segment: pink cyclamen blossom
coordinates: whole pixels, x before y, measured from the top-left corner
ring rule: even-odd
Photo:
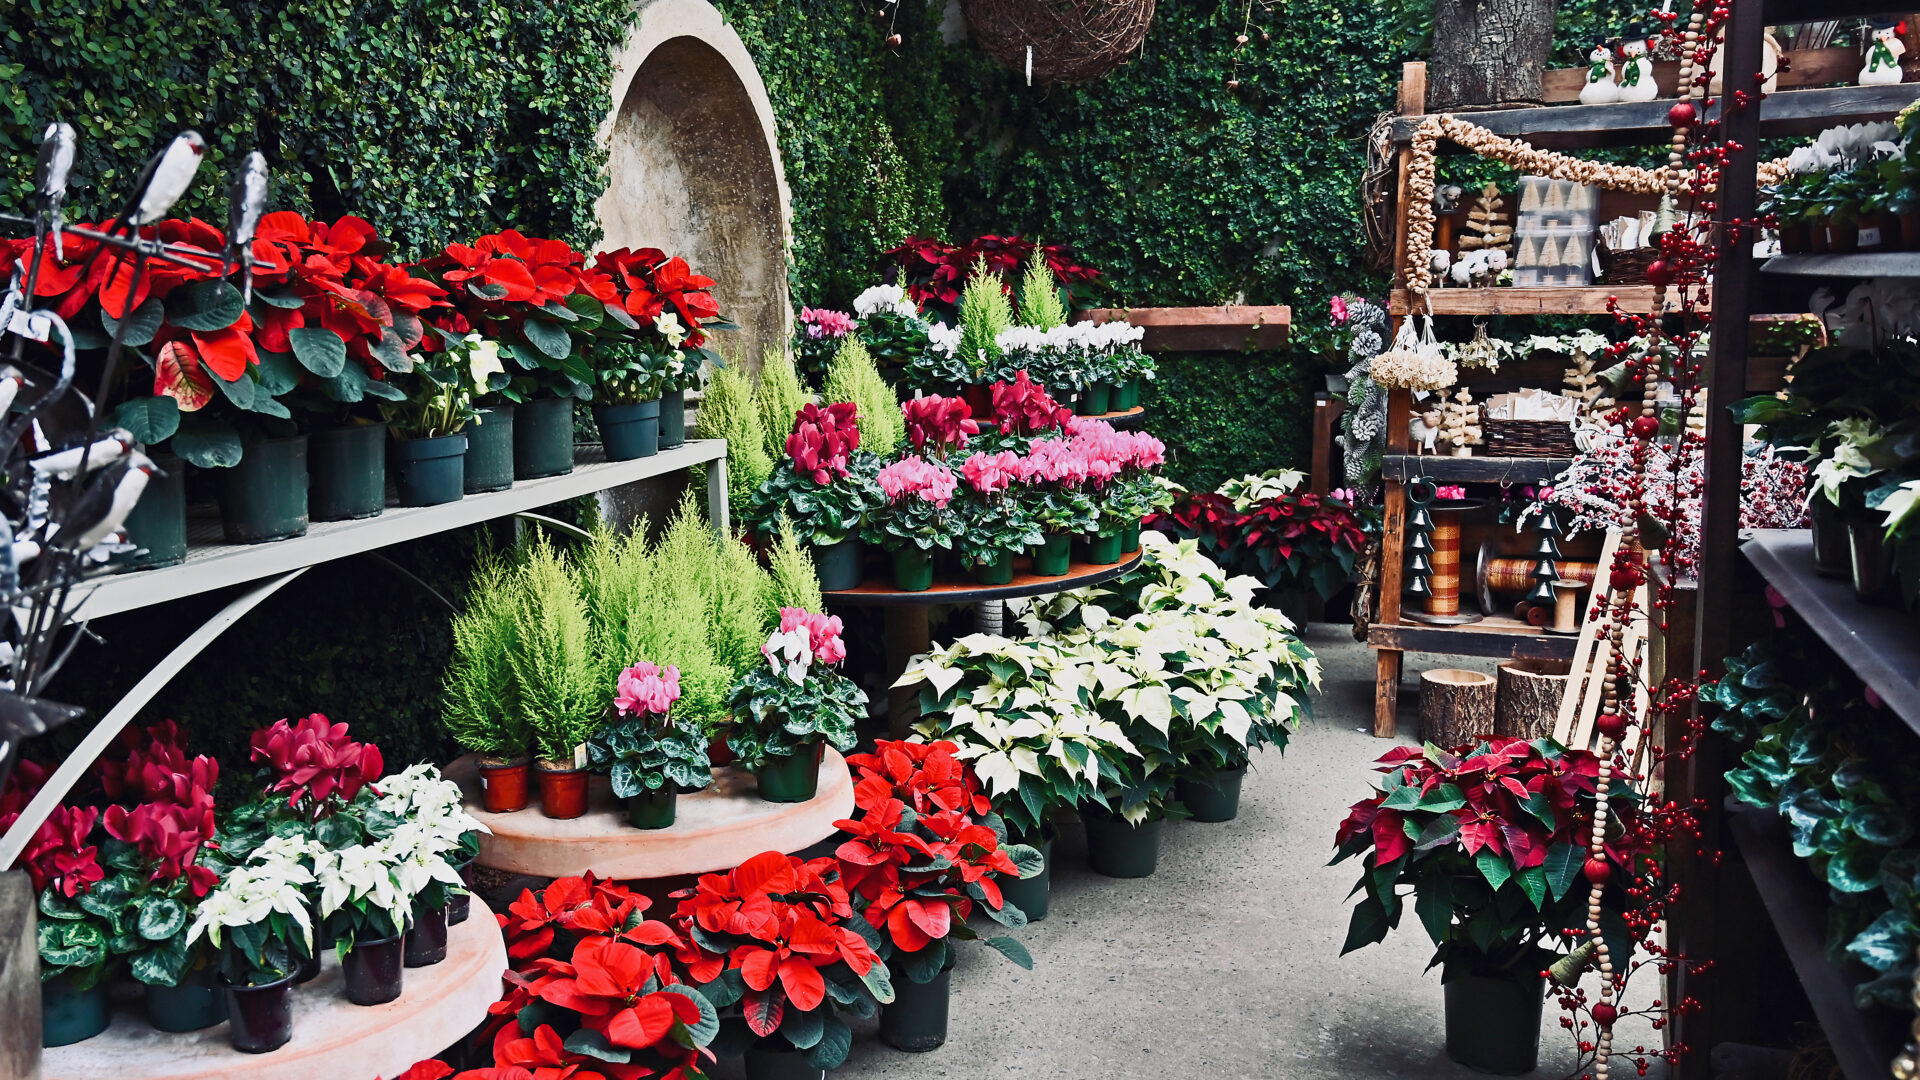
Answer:
[[[649,662],[640,662],[623,671],[618,678],[615,705],[622,714],[636,716],[649,714],[664,715],[681,696],[679,681],[680,673],[676,666],[668,665],[663,668]]]
[[[1437,485],[1435,489],[1435,498],[1444,501],[1462,500],[1466,498],[1465,488],[1461,485]]]
[[[833,403],[824,408],[809,402],[797,412],[793,429],[786,442],[786,450],[797,469],[810,475],[816,484],[826,484],[847,474],[849,456],[859,447],[858,408],[853,403]]]
[[[979,432],[979,424],[971,418],[970,405],[962,398],[931,395],[907,400],[902,406],[907,435],[915,450],[923,452],[930,443],[936,451],[943,452],[964,444],[967,438]]]
[[[908,457],[883,468],[878,475],[879,486],[889,498],[896,501],[913,495],[938,506],[945,506],[955,494],[957,482],[951,469],[913,457]]]
[[[981,494],[991,494],[1005,489],[1012,483],[1022,479],[1025,471],[1021,458],[1012,451],[1005,451],[995,454],[974,454],[962,464],[962,473],[973,490]]]
[[[1348,306],[1344,298],[1338,295],[1330,297],[1330,309],[1332,321],[1335,326],[1344,326],[1348,320],[1349,316]]]
[[[1062,440],[1051,439],[1037,441],[1029,447],[1027,478],[1029,482],[1044,482],[1076,488],[1088,479],[1088,460],[1084,449]]]
[[[846,658],[846,649],[842,639],[843,623],[839,617],[807,612],[801,608],[782,607],[779,633],[789,633],[798,629],[805,629],[809,635],[811,651],[815,660],[825,664],[837,664]]]
[[[855,329],[856,323],[852,315],[829,309],[815,309],[803,307],[800,318],[810,339],[837,339],[845,337]]]
[[[1165,444],[1157,438],[1145,432],[1135,432],[1132,437],[1133,451],[1131,467],[1142,470],[1155,468],[1165,463]]]

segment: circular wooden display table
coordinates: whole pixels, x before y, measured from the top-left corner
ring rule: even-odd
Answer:
[[[390,1077],[460,1041],[485,1019],[488,1007],[500,998],[508,957],[494,916],[476,895],[467,921],[450,928],[447,958],[439,965],[405,969],[403,996],[387,1004],[368,1007],[352,1005],[345,997],[341,968],[329,950],[320,976],[293,991],[293,1039],[280,1049],[264,1054],[246,1054],[231,1049],[226,1022],[197,1032],[175,1034],[157,1031],[148,1024],[139,998],[116,1004],[111,1028],[92,1039],[43,1051],[41,1076],[46,1080],[189,1080],[230,1077],[281,1080],[370,1080],[377,1076]]]
[[[829,746],[824,753],[816,796],[805,803],[774,803],[759,799],[755,777],[733,766],[714,770],[715,782],[702,792],[678,797],[675,824],[668,829],[642,830],[629,825],[624,804],[613,796],[607,778],[595,776],[590,779],[588,813],[576,819],[558,820],[543,815],[536,804],[514,813],[492,814],[482,808],[476,770],[470,756],[455,761],[445,772],[466,792],[466,811],[493,831],[482,835],[479,864],[497,870],[553,878],[592,872],[605,879],[640,880],[706,873],[733,868],[755,854],[770,850],[798,852],[836,833],[834,822],[853,816],[853,786],[845,759]]]
[[[1139,426],[1144,422],[1146,410],[1144,406],[1136,406],[1130,409],[1106,413],[1090,417],[1079,417],[1079,419],[1089,419],[1105,421],[1117,430],[1124,430]]]
[[[974,603],[989,600],[1001,600],[1063,592],[1093,586],[1121,576],[1138,567],[1142,560],[1142,552],[1136,551],[1111,564],[1072,562],[1065,575],[1043,576],[1031,573],[1031,557],[1016,556],[1014,576],[1008,584],[988,586],[969,580],[938,580],[927,591],[896,591],[889,575],[869,579],[853,589],[822,592],[828,601],[857,605],[918,605]]]

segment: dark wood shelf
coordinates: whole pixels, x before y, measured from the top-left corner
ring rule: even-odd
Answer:
[[[963,604],[1050,594],[1093,586],[1123,575],[1138,567],[1144,557],[1137,551],[1112,564],[1098,564],[1074,561],[1063,576],[1042,576],[1031,573],[1031,557],[1016,556],[1014,576],[1009,584],[990,586],[967,580],[936,580],[929,590],[904,593],[894,588],[890,574],[869,578],[853,589],[822,592],[827,601],[853,605],[887,606],[894,605]]]
[[[1389,454],[1383,457],[1382,474],[1386,480],[1404,483],[1416,476],[1426,476],[1440,482],[1536,483],[1552,479],[1569,468],[1574,459],[1550,457],[1510,457]]]
[[[1920,252],[1912,251],[1823,254],[1796,254],[1775,256],[1761,265],[1761,271],[1771,274],[1830,277],[1920,277]]]
[[[1901,1019],[1886,1009],[1862,1010],[1854,1005],[1853,987],[1872,975],[1863,965],[1834,965],[1825,950],[1829,890],[1816,878],[1808,862],[1793,855],[1786,822],[1772,811],[1744,806],[1727,814],[1728,826],[1805,993],[1823,1029],[1837,1061],[1848,1080],[1884,1080],[1901,1041]]]
[[[1649,284],[1625,284],[1621,285],[1516,287],[1512,286],[1469,287],[1431,287],[1423,301],[1413,298],[1406,289],[1392,289],[1389,298],[1389,314],[1400,316],[1430,310],[1436,315],[1525,315],[1529,316],[1600,315],[1608,313],[1610,299],[1617,298],[1621,309],[1630,313],[1645,313],[1653,307],[1657,290]],[[1681,295],[1678,289],[1669,289],[1665,309],[1676,312],[1681,307]]]
[[[1676,99],[1658,98],[1651,101],[1588,105],[1565,105],[1459,114],[1463,119],[1503,137],[1523,139],[1544,150],[1665,144],[1673,133],[1666,117]],[[1768,137],[1815,134],[1825,128],[1876,118],[1889,118],[1920,96],[1920,82],[1886,85],[1783,90],[1767,96],[1761,106],[1761,135]],[[1425,117],[1415,115],[1395,119],[1392,138],[1400,144],[1408,141]],[[1707,120],[1718,118],[1719,107],[1707,110]],[[1453,148],[1449,140],[1442,139],[1441,148]],[[1840,14],[1825,14],[1820,19],[1840,18]]]
[[[1920,621],[1896,608],[1871,605],[1857,600],[1848,581],[1820,577],[1814,573],[1810,530],[1755,530],[1741,549],[1746,558],[1784,598],[1789,606],[1909,727],[1920,733]]]
[[[1763,4],[1764,18],[1767,24],[1797,24],[1810,21],[1843,20],[1880,15],[1903,17],[1912,11],[1911,4],[1889,6],[1886,0],[1822,0],[1816,3],[1805,0],[1766,0]]]
[[[1479,622],[1446,626],[1409,622],[1393,624],[1375,623],[1368,627],[1368,645],[1400,651],[1521,659],[1572,660],[1578,636],[1553,634],[1505,615],[1488,615]]]
[[[1105,421],[1117,430],[1126,430],[1138,427],[1144,423],[1146,410],[1144,406],[1136,406],[1130,409],[1106,413],[1090,417],[1081,417],[1081,419],[1089,419]]]

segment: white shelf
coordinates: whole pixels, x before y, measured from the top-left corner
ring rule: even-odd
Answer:
[[[507,490],[468,496],[455,502],[428,507],[390,508],[375,518],[313,524],[305,536],[253,545],[210,544],[190,546],[186,559],[176,566],[116,574],[88,580],[75,588],[75,595],[85,594],[73,617],[77,621],[107,616],[278,575],[317,564],[510,515],[726,458],[725,440],[694,440],[654,456],[619,462],[606,462],[597,447],[577,446],[575,471],[566,475],[517,482]]]

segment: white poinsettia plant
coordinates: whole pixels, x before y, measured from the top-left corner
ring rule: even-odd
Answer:
[[[375,805],[380,811],[419,825],[425,832],[425,847],[451,862],[458,862],[473,851],[478,834],[491,831],[465,811],[461,789],[458,784],[445,778],[437,767],[422,762],[398,774],[381,778],[380,785],[382,793]]]
[[[314,928],[310,908],[317,877],[304,858],[319,847],[304,839],[285,837],[264,842],[247,865],[226,870],[217,886],[200,901],[187,939],[190,946],[204,936],[220,951],[219,971],[233,985],[256,985],[275,981],[294,972],[304,959],[312,955]]]

